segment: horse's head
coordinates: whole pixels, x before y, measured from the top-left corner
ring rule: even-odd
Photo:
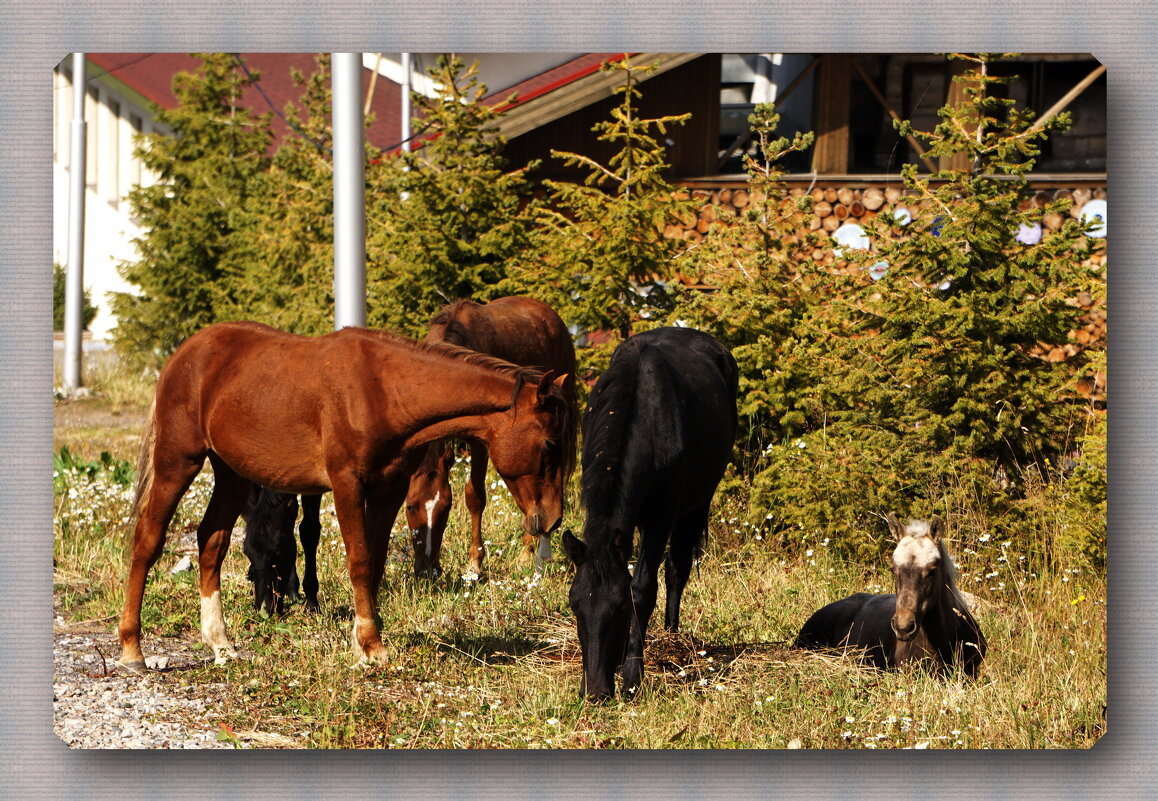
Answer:
[[[563,550],[577,567],[569,593],[569,603],[575,616],[582,655],[583,674],[580,693],[600,700],[613,697],[615,688],[614,679],[616,670],[623,662],[629,629],[632,597],[629,574],[625,563],[611,551],[595,552],[568,531],[562,535]]]
[[[891,557],[895,580],[896,610],[891,622],[893,631],[899,641],[906,642],[913,640],[922,626],[925,614],[938,597],[944,579],[941,573],[947,566],[943,563],[942,536],[944,532],[944,521],[937,515],[929,521],[912,521],[903,526],[894,513],[888,513],[889,528],[898,542]]]
[[[273,614],[284,611],[285,601],[297,596],[298,580],[296,569],[296,544],[294,530],[298,509],[297,495],[262,491],[259,496],[255,492],[256,504],[249,507],[246,513],[246,531],[243,548],[250,561],[247,576],[254,586],[254,608]]]
[[[575,430],[575,425],[563,390],[567,376],[548,371],[535,383],[521,384],[510,408],[488,447],[489,455],[496,470],[502,477],[524,515],[524,527],[529,536],[547,537],[561,523],[564,506],[564,484],[570,468],[568,454],[572,453]]]
[[[449,475],[453,460],[453,449],[451,443],[436,443],[430,445],[419,468],[412,473],[406,500],[406,515],[414,549],[414,570],[416,575],[434,578],[440,570],[440,559],[441,545],[451,506],[452,496]]]

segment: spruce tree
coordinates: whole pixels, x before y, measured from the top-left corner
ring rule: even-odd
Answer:
[[[683,270],[702,277],[715,291],[685,293],[670,318],[708,331],[728,345],[740,368],[739,410],[742,423],[739,456],[742,469],[754,470],[768,445],[807,430],[812,415],[813,357],[816,336],[807,319],[838,292],[839,278],[813,264],[810,253],[819,243],[819,234],[808,232],[811,196],[790,197],[780,165],[782,158],[812,146],[813,134],[800,132],[791,139],[774,136],[780,119],[772,103],[758,104],[748,118],[756,148],[742,160],[748,177],[749,202],[741,212],[729,206],[715,208],[715,221],[700,246],[683,254],[678,263]]]
[[[414,92],[415,149],[388,156],[368,169],[367,218],[368,257],[367,264],[368,325],[396,330],[415,336],[422,335],[434,313],[447,303],[460,298],[488,299],[506,275],[508,262],[526,246],[530,220],[521,209],[529,190],[522,170],[508,171],[502,153],[506,140],[493,129],[500,112],[482,102],[488,90],[477,78],[477,63],[465,68],[461,58],[442,55],[429,73],[439,91],[433,98]]]
[[[925,454],[984,460],[1003,470],[1010,481],[1019,482],[1022,470],[1054,461],[1073,445],[1085,413],[1071,389],[1087,358],[1085,351],[1061,363],[1043,358],[1043,353],[1066,344],[1083,312],[1067,300],[1093,287],[1093,276],[1081,266],[1102,240],[1085,238],[1083,224],[1068,215],[1069,201],[1036,207],[1028,180],[1042,138],[1069,123],[1064,115],[1033,128],[1033,114],[993,90],[1014,79],[994,76],[989,68],[995,55],[965,56],[972,66],[954,80],[963,83],[964,101],[944,106],[934,132],[915,131],[910,124],[898,125],[901,135],[915,135],[929,142],[928,156],[943,159],[963,154],[967,166],[920,178],[914,164],[901,171],[915,211],[910,225],[900,230],[886,219],[873,230],[876,251],[857,255],[860,265],[887,263],[887,274],[864,298],[852,320],[857,345],[844,353],[859,375],[857,398],[844,409],[843,419],[868,431],[881,428],[903,436]],[[1041,241],[1028,245],[1017,239],[1022,227],[1040,226],[1046,212],[1063,212],[1066,222],[1056,231],[1044,226]]]
[[[189,335],[220,318],[217,310],[228,301],[228,285],[223,281],[234,236],[250,224],[246,208],[254,177],[267,168],[270,133],[267,116],[257,117],[238,104],[244,88],[251,83],[232,54],[198,54],[201,64],[193,73],[177,73],[172,84],[179,105],[172,110],[152,106],[158,122],[172,133],[150,133],[141,139],[136,154],[157,178],[155,184],[130,191],[129,204],[144,233],[134,241],[140,258],[119,266],[121,276],[139,288],[139,294],[115,293],[111,304],[119,322],[113,338],[118,350],[133,363],[157,366]]]
[[[1069,210],[1066,202],[1036,208],[1028,181],[1042,137],[1067,122],[1063,117],[1034,129],[1032,114],[992,91],[1000,80],[990,73],[991,56],[979,55],[962,77],[964,102],[946,104],[934,132],[920,132],[903,123],[899,131],[923,138],[933,159],[964,155],[965,166],[921,177],[913,164],[902,168],[907,194],[900,202],[912,215],[906,226],[898,209],[881,214],[865,227],[872,241],[870,250],[844,249],[841,288],[802,317],[796,335],[768,347],[781,349],[775,360],[797,364],[798,396],[809,394],[811,407],[798,437],[781,439],[786,429],[769,436],[760,469],[751,481],[754,506],[786,540],[834,539],[842,549],[873,554],[874,544],[856,533],[873,530],[886,509],[919,515],[983,508],[994,536],[1028,532],[1026,489],[1060,477],[1061,458],[1097,431],[1088,405],[1072,390],[1089,354],[1082,352],[1063,362],[1049,361],[1044,354],[1066,344],[1084,312],[1070,300],[1085,290],[1099,297],[1097,279],[1084,265],[1101,240],[1086,238],[1084,224],[1070,218],[1032,245],[1018,240],[1020,227],[1041,224],[1044,213]]]
[[[664,228],[690,212],[690,199],[669,182],[666,150],[660,139],[670,126],[682,124],[690,115],[665,116],[651,119],[641,117],[637,110],[640,97],[638,70],[626,59],[602,65],[602,70],[621,73],[624,83],[614,90],[621,102],[611,109],[611,118],[594,125],[598,140],[619,147],[606,165],[581,154],[552,151],[552,156],[589,171],[582,185],[563,181],[543,181],[548,193],[546,202],[539,207],[532,256],[512,265],[509,286],[518,291],[536,293],[557,309],[567,322],[586,332],[610,331],[624,339],[638,326],[653,327],[675,306],[676,257],[687,248],[684,242],[663,237]],[[589,360],[592,354],[581,354],[581,360]]]
[[[253,175],[253,187],[246,200],[251,225],[235,235],[226,280],[232,287],[220,313],[227,317],[260,321],[294,333],[319,334],[334,329],[333,176],[330,55],[318,54],[315,69],[307,76],[294,68],[290,79],[302,90],[298,103],[290,102],[284,112],[292,130],[281,140],[267,171]]]

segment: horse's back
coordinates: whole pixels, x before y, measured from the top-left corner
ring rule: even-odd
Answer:
[[[891,664],[890,655],[895,644],[895,636],[892,632],[890,622],[895,610],[896,596],[891,594],[873,594],[861,592],[831,603],[814,612],[803,626],[795,641],[795,647],[813,650],[862,649],[865,653],[865,658],[878,667],[885,668]]]
[[[549,305],[535,298],[524,296],[507,296],[482,304],[471,300],[457,302],[451,306],[444,322],[438,315],[431,329],[431,339],[445,336],[448,324],[452,319],[464,328],[469,336],[467,342],[455,342],[516,364],[557,370],[573,376],[576,362],[573,343],[564,322]]]
[[[673,457],[683,459],[707,477],[713,490],[730,458],[737,425],[736,399],[738,375],[734,360],[725,347],[708,334],[687,328],[662,328],[638,335],[640,381],[636,396],[641,416],[653,421],[658,428],[652,434],[656,451],[661,454],[666,447],[674,450]]]
[[[610,507],[609,498],[622,498],[624,511],[638,524],[640,517],[659,519],[703,508],[709,502],[729,460],[736,429],[735,389],[736,377],[734,362],[726,349],[709,335],[688,328],[653,330],[630,337],[621,344],[593,390],[584,420],[584,494],[586,507]]]
[[[283,491],[320,492],[330,489],[323,458],[324,436],[322,419],[343,419],[363,409],[376,407],[371,362],[380,371],[387,355],[403,351],[391,345],[389,337],[360,329],[345,329],[316,337],[292,334],[255,322],[229,322],[210,325],[190,337],[165,364],[158,382],[155,412],[158,428],[164,430],[168,447],[192,459],[212,451],[243,477]]]

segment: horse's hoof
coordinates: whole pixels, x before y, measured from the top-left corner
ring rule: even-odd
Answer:
[[[320,606],[317,600],[313,599],[307,599],[304,603],[304,611],[308,613],[315,614],[320,613]]]
[[[363,666],[383,666],[389,663],[388,655],[385,647],[381,647],[369,653],[363,653],[357,663]]]
[[[143,658],[139,660],[121,661],[115,661],[113,664],[119,669],[129,673],[143,673],[147,671],[146,663]]]

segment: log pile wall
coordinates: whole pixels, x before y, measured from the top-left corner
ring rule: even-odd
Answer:
[[[847,223],[865,224],[883,212],[906,206],[901,188],[889,186],[831,186],[820,187],[791,186],[781,204],[785,214],[799,197],[811,193],[814,211],[809,215],[807,231],[831,234]],[[709,187],[702,184],[684,188],[696,202],[696,211],[680,221],[667,226],[663,234],[669,238],[697,242],[729,212],[741,212],[763,199],[738,186]],[[1069,342],[1060,347],[1040,348],[1035,355],[1052,362],[1064,362],[1087,348],[1104,348],[1106,343],[1106,308],[1086,292],[1066,302],[1086,310],[1081,326],[1071,333]],[[1054,200],[1069,199],[1073,201],[1069,214],[1075,219],[1080,217],[1082,208],[1091,200],[1106,200],[1106,189],[1102,186],[1081,185],[1044,187],[1023,203],[1026,209],[1031,203],[1039,208]],[[836,256],[835,242],[825,242],[811,250],[799,249],[795,258],[801,261],[811,258],[813,262],[841,269],[848,265]],[[1105,374],[1092,374],[1078,379],[1076,387],[1079,394],[1097,401],[1105,400]],[[1106,265],[1105,249],[1083,264],[1087,269],[1104,277]],[[1060,213],[1045,214],[1043,229],[1058,230],[1066,219]],[[694,277],[687,277],[684,283],[709,291],[713,288]],[[908,209],[913,216],[932,202],[925,200]]]

